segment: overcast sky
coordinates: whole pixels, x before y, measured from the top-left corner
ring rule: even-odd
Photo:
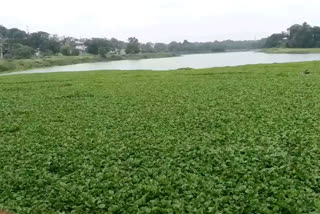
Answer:
[[[297,23],[307,22],[312,25],[320,25],[320,0],[314,0],[110,0],[9,0],[1,0],[0,25],[10,28],[15,27],[32,32],[41,30],[54,34],[78,37],[113,37],[124,40],[131,36],[135,36],[141,41],[161,42],[180,41],[186,39],[190,41],[209,41],[230,39],[239,40],[252,39],[265,37],[275,32],[281,32],[291,25]]]

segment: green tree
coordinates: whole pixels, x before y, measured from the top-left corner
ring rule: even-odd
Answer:
[[[150,42],[149,42],[145,44],[140,44],[140,51],[143,53],[154,53],[155,51],[154,46],[155,45]]]
[[[11,45],[19,43],[20,44],[26,45],[28,37],[28,34],[24,31],[20,30],[16,28],[12,28],[7,31],[7,36],[6,34],[9,44]]]
[[[288,29],[289,35],[289,37],[288,46],[292,48],[309,48],[313,47],[314,43],[313,38],[313,34],[312,27],[305,22],[301,25],[297,24],[292,26]]]
[[[163,43],[155,43],[154,48],[155,52],[168,52],[168,45]]]
[[[102,38],[94,38],[90,40],[87,40],[85,43],[87,50],[88,53],[96,55],[101,54],[101,52],[104,52],[106,53],[112,50],[112,46],[111,42],[106,39]],[[103,51],[102,50],[103,48]]]
[[[34,54],[35,53],[34,49],[28,46],[27,46],[20,44],[15,44],[12,48],[12,49],[10,53],[7,57],[9,58],[18,59],[27,59],[31,58]]]
[[[54,35],[53,36],[49,38],[48,43],[48,50],[55,54],[59,53],[60,51],[61,46],[61,42],[59,40],[58,36]]]
[[[28,45],[35,49],[40,49],[41,51],[45,51],[47,46],[47,44],[49,40],[49,34],[45,32],[41,31],[33,33],[31,33],[28,39]]]
[[[0,26],[0,38],[7,38],[8,30],[8,29],[1,25]]]
[[[100,57],[105,58],[108,51],[105,47],[99,47],[98,49],[98,53]]]
[[[75,48],[73,48],[71,53],[73,57],[74,56],[79,56],[80,54],[80,50],[79,50]]]
[[[181,46],[182,50],[186,52],[192,52],[197,48],[194,48],[195,44],[191,43],[187,40],[184,40]]]
[[[65,45],[61,46],[61,53],[66,56],[71,56],[72,54],[72,47],[69,45]]]
[[[126,43],[122,41],[118,40],[114,38],[111,38],[110,42],[113,50],[117,50],[115,49],[119,50],[124,49],[126,47]]]
[[[168,46],[169,51],[172,52],[177,52],[181,51],[181,43],[179,43],[175,41],[171,42]]]
[[[315,26],[314,28],[313,26],[312,32],[313,30],[313,35],[314,47],[315,47],[319,48],[320,46],[320,27]]]
[[[286,33],[282,33],[280,34],[273,34],[269,37],[268,37],[264,46],[265,48],[282,47],[287,45],[287,41],[286,40],[288,35],[284,34]]]
[[[131,37],[128,39],[129,43],[128,43],[126,48],[125,51],[128,54],[136,54],[140,52],[139,43],[138,39],[134,37]]]

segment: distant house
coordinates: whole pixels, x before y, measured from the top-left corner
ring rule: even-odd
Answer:
[[[38,57],[39,57],[41,53],[39,48],[38,47],[35,51],[35,54],[34,55]]]
[[[280,47],[283,48],[287,47],[288,45],[288,38],[286,37],[281,40],[283,41],[280,41]]]
[[[78,40],[78,41],[75,42],[75,49],[79,50],[81,56],[82,55],[86,52],[86,47],[84,43],[84,42]]]
[[[121,49],[115,48],[117,49],[108,52],[109,54],[120,55],[125,55],[126,53],[125,54],[125,49]]]
[[[125,49],[121,49],[120,51],[119,49],[119,55],[126,55]]]

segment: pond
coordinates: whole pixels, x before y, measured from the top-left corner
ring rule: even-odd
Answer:
[[[190,67],[191,68],[205,68],[229,66],[233,66],[250,64],[295,62],[320,60],[320,54],[265,54],[267,53],[248,51],[250,52],[229,52],[221,53],[199,54],[186,55],[168,58],[145,59],[137,60],[126,60],[105,62],[91,63],[79,64],[63,66],[59,66],[36,69],[29,70],[22,72],[15,72],[10,74],[25,73],[40,73],[59,72],[82,71],[105,70],[171,70]]]

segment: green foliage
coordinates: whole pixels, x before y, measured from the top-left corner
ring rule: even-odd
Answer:
[[[213,52],[224,52],[227,50],[223,47],[215,47],[210,50]]]
[[[159,72],[141,71],[114,71],[17,75],[0,77],[0,208],[17,214],[40,213],[227,213],[318,213],[320,202],[319,176],[320,162],[320,111],[320,77],[319,62],[244,66],[197,70],[186,70]],[[312,73],[307,75],[302,73],[307,69]]]
[[[186,40],[183,42],[171,42],[170,44],[158,43],[153,44],[149,42],[145,43],[139,43],[138,39],[134,37],[129,38],[128,42],[121,41],[114,38],[108,39],[104,38],[80,39],[69,37],[60,38],[55,35],[50,35],[49,33],[41,31],[28,34],[25,32],[18,29],[7,29],[0,25],[0,37],[8,40],[11,45],[16,44],[26,45],[41,53],[41,56],[47,56],[56,55],[60,53],[67,56],[74,55],[79,55],[79,50],[86,50],[88,54],[99,55],[105,58],[111,50],[113,54],[119,54],[123,52],[124,49],[127,54],[150,53],[164,53],[169,52],[172,54],[205,53],[212,52],[222,52],[226,50],[244,50],[262,48],[266,39],[254,41],[234,41],[230,40],[210,42],[195,42],[193,43]],[[70,46],[72,49],[70,55],[70,50],[64,46]],[[316,45],[320,46],[320,42]]]
[[[264,46],[266,48],[273,48],[278,47],[276,48],[282,47],[286,47],[287,45],[287,35],[285,33],[282,33],[278,34],[273,34],[269,37],[268,37]]]
[[[54,54],[56,54],[60,52],[61,45],[59,39],[56,37],[51,37],[48,42],[47,46],[47,50],[51,51]]]
[[[155,52],[168,52],[168,46],[166,44],[162,43],[155,43],[154,48]]]
[[[73,47],[69,45],[63,45],[61,48],[60,52],[65,56],[78,56],[80,53],[78,49],[76,49]]]
[[[140,44],[140,51],[143,53],[154,53],[155,51],[154,44],[150,42],[149,42],[145,44]]]
[[[6,60],[0,60],[0,72],[11,71],[15,70],[16,68],[14,64],[9,62]]]
[[[260,39],[262,40],[252,41],[237,41],[227,40],[223,41],[207,42],[195,42],[193,43],[186,40],[183,43],[174,41],[170,43],[169,43],[167,48],[169,52],[178,53],[202,53],[219,52],[223,52],[227,50],[245,50],[262,48],[264,46],[265,40],[266,39]]]
[[[98,54],[101,55],[102,51],[105,53],[110,52],[108,51],[112,50],[112,46],[110,42],[106,39],[98,38],[94,38],[90,40],[87,40],[85,44],[86,44],[87,48],[87,52],[91,54],[98,55]]]
[[[14,45],[12,49],[11,50],[10,54],[6,55],[7,58],[20,59],[31,59],[34,54],[34,49],[28,46],[23,45],[19,44],[18,45]]]
[[[110,42],[112,47],[115,51],[116,48],[118,50],[125,49],[126,45],[126,43],[122,41],[118,40],[115,38],[111,38]]]
[[[295,48],[309,48],[313,47],[313,30],[311,26],[306,23],[301,24],[303,25],[299,25],[297,24],[292,26],[288,29],[289,35],[288,34],[289,39],[288,43],[288,47]]]
[[[47,55],[59,53],[60,51],[61,45],[59,39],[58,40],[57,36],[50,36],[48,33],[40,31],[41,32],[31,33],[28,40],[28,43],[32,48],[40,50],[43,54]]]
[[[16,28],[11,28],[13,29],[7,29],[7,32],[4,34],[7,36],[3,38],[8,38],[8,41],[10,45],[18,44],[22,44],[25,45],[27,41],[28,37],[27,33],[23,31]]]
[[[71,52],[72,56],[79,56],[80,55],[80,51],[78,49],[74,48],[73,48]]]
[[[49,39],[49,34],[45,32],[40,31],[38,32],[32,33],[30,34],[28,44],[35,49],[41,49],[39,50],[44,51]]]
[[[71,56],[72,54],[72,47],[68,45],[65,45],[61,47],[61,53],[66,56]]]
[[[98,49],[98,53],[100,57],[105,58],[106,58],[106,55],[108,51],[107,49],[103,47],[99,47]]]
[[[298,48],[315,48],[320,47],[320,27],[316,26],[312,27],[308,24],[306,22],[301,25],[297,24],[296,24],[287,29],[288,33],[283,32],[280,34],[273,34],[269,37],[268,37],[264,46],[266,48],[277,48],[281,47]]]
[[[125,50],[126,54],[136,54],[140,52],[140,47],[138,39],[134,37],[131,37],[128,39],[129,43],[128,42],[127,46]]]

